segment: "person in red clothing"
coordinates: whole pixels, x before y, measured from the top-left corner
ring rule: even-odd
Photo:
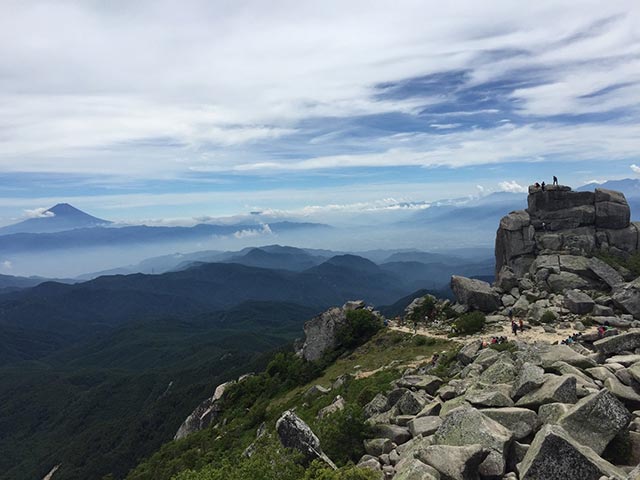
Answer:
[[[519,321],[519,326],[520,332],[523,332],[524,328],[524,324],[522,318],[520,318]]]

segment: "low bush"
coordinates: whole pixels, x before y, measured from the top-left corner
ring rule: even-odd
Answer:
[[[323,419],[318,421],[313,429],[320,439],[323,450],[337,465],[346,465],[349,461],[356,462],[365,454],[363,445],[363,441],[370,436],[370,428],[366,423],[366,419],[362,409],[359,405],[349,404],[342,411],[338,411]]]
[[[476,333],[482,330],[485,324],[485,315],[478,311],[467,313],[461,316],[454,322],[453,327],[456,333],[466,335]]]
[[[354,348],[363,344],[377,333],[383,327],[383,323],[378,317],[368,310],[364,309],[348,311],[346,316],[347,320],[346,324],[340,331],[337,337],[341,339],[341,346],[348,349]]]
[[[546,310],[543,314],[540,319],[540,322],[544,324],[552,323],[556,320],[556,316],[552,311]]]

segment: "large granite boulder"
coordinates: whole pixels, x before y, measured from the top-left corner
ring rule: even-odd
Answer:
[[[323,461],[336,470],[335,465],[321,449],[320,442],[318,438],[307,424],[301,419],[291,410],[286,410],[276,423],[276,428],[280,441],[283,446],[297,451],[302,454],[304,462],[309,463],[314,460],[318,459]]]
[[[601,454],[609,443],[619,432],[625,428],[631,419],[631,414],[619,400],[607,390],[603,389],[582,399],[577,403],[559,420],[559,424],[578,442],[593,449],[596,453]]]
[[[625,284],[619,284],[614,288],[611,296],[614,303],[617,307],[633,315],[635,319],[640,319],[640,277],[633,281]]]
[[[640,330],[633,330],[626,333],[603,338],[594,342],[593,345],[597,350],[606,356],[610,356],[625,351],[634,351],[635,349],[640,347]]]
[[[563,429],[556,425],[545,425],[536,435],[523,460],[519,466],[520,480],[549,480],[553,479],[572,480],[600,480],[602,476],[618,480],[626,480],[626,474],[597,455],[591,448],[583,446],[576,441]]]
[[[435,445],[425,447],[419,451],[418,458],[424,462],[439,471],[444,479],[457,480],[480,480],[479,468],[491,451],[478,444],[463,446]]]
[[[488,283],[483,281],[454,275],[451,279],[451,288],[458,302],[471,308],[477,310],[484,312],[492,312],[500,309],[500,298],[496,291],[494,291]]]
[[[506,455],[513,436],[512,432],[497,422],[484,415],[475,408],[463,407],[452,410],[443,420],[443,423],[433,436],[433,444],[438,445],[460,446],[479,445],[491,451],[479,467],[479,473],[484,476],[498,476],[504,474],[506,463]]]
[[[630,208],[623,194],[620,192],[598,188],[595,192],[596,227],[604,229],[620,229],[628,227],[630,222]]]
[[[219,401],[223,398],[225,391],[236,381],[229,381],[217,386],[213,395],[202,402],[194,410],[184,421],[180,426],[173,440],[179,440],[194,432],[207,428],[217,419],[222,411]]]
[[[591,313],[595,305],[595,303],[591,297],[585,293],[579,290],[567,290],[564,296],[564,306],[572,313],[582,315]]]
[[[537,414],[533,411],[525,408],[510,407],[504,408],[492,408],[482,409],[481,412],[485,415],[501,424],[512,432],[515,440],[520,440],[526,438],[540,426],[540,421]]]
[[[437,470],[415,458],[407,458],[404,459],[396,465],[396,473],[393,478],[396,480],[440,480],[440,476]]]
[[[588,261],[589,268],[593,273],[595,275],[610,287],[613,288],[624,283],[624,279],[620,273],[608,264],[596,257],[591,257]]]
[[[529,362],[525,362],[519,370],[513,386],[511,394],[514,399],[517,399],[539,388],[544,382],[544,368]]]
[[[571,375],[564,375],[562,376],[553,376],[547,380],[541,387],[525,395],[516,402],[516,406],[530,408],[536,408],[543,404],[560,402],[561,403],[577,403],[577,391],[576,387],[577,383],[576,377]]]

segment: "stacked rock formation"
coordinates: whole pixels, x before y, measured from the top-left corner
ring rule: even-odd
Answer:
[[[599,258],[603,253],[624,260],[639,251],[640,223],[630,222],[630,210],[623,193],[598,188],[593,192],[575,192],[565,186],[549,186],[544,190],[530,186],[527,210],[511,212],[501,219],[495,242],[496,268],[496,283],[492,286],[482,281],[453,276],[450,284],[461,307],[494,314],[498,320],[510,312],[538,322],[547,311],[563,322],[581,320],[581,316],[588,315],[598,323],[621,327],[640,326],[640,281],[628,270],[618,265],[614,268]]]
[[[538,257],[558,254],[589,257],[598,251],[607,252],[618,256],[625,257],[638,251],[640,224],[630,222],[630,210],[623,193],[598,188],[593,192],[575,192],[565,186],[549,186],[544,191],[530,186],[527,209],[510,213],[502,219],[497,233],[495,250],[496,260],[496,277],[498,286],[512,276],[520,278],[527,274],[538,275],[538,271],[547,268],[545,262],[534,264]],[[546,279],[537,277],[541,282]]]
[[[408,371],[383,394],[377,395],[364,409],[376,438],[364,441],[366,453],[358,465],[379,472],[381,479],[441,479],[478,480],[482,478],[544,480],[636,480],[640,479],[640,367],[640,329],[575,346],[519,344],[514,353],[483,349],[477,340],[464,346],[451,368],[452,379],[447,383],[429,373],[431,366]]]

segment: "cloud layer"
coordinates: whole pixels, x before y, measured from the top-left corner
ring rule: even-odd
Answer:
[[[81,175],[91,193],[91,182],[121,182],[118,178],[181,182],[193,192],[196,184],[229,175],[228,182],[237,185],[250,175],[269,180],[269,188],[314,182],[337,185],[336,177],[311,177],[319,172],[349,176],[353,184],[371,169],[406,167],[485,168],[508,163],[603,162],[640,163],[640,3],[629,0],[542,1],[526,5],[507,0],[451,2],[407,1],[296,2],[292,0],[239,2],[194,0],[177,3],[165,0],[99,2],[5,0],[0,10],[0,172],[18,175]],[[149,193],[155,186],[143,185],[135,193]]]

